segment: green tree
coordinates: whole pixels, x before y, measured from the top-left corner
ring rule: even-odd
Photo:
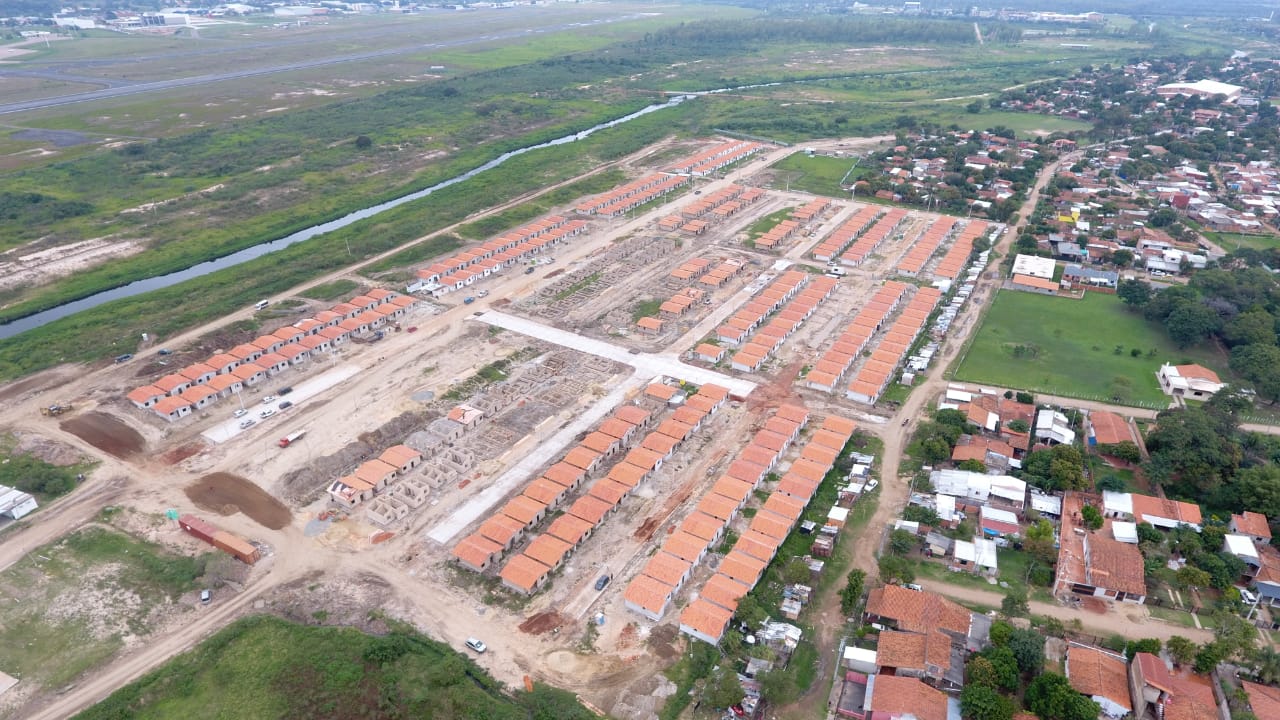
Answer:
[[[882,581],[891,582],[895,580],[904,583],[914,582],[915,578],[914,570],[906,559],[898,556],[886,554],[879,559],[878,564],[879,576]]]
[[[1041,518],[1028,526],[1024,533],[1024,548],[1038,561],[1047,565],[1051,565],[1056,561],[1057,553],[1055,546],[1055,537],[1053,525],[1048,520]]]
[[[902,515],[903,519],[911,522],[915,522],[932,527],[936,527],[940,524],[941,520],[936,511],[931,508],[917,505],[909,505],[903,509]]]
[[[861,597],[865,582],[865,572],[860,569],[854,569],[848,574],[845,587],[841,590],[841,609],[844,616],[849,616],[854,610]]]
[[[1239,314],[1224,324],[1222,330],[1222,337],[1231,347],[1250,345],[1274,346],[1277,340],[1276,327],[1276,318],[1264,308],[1256,307]]]
[[[1009,647],[999,647],[993,646],[983,650],[980,654],[990,665],[993,672],[994,688],[1008,692],[1013,692],[1021,686],[1020,671],[1015,655]]]
[[[981,684],[965,685],[960,696],[960,703],[961,715],[964,720],[1012,720],[1015,709],[1011,700],[999,694],[996,690]]]
[[[739,600],[738,607],[735,614],[738,619],[750,627],[757,627],[765,622],[769,615],[767,610],[763,607],[756,596],[752,593],[748,593]]]
[[[1029,614],[1029,605],[1026,590],[1016,590],[1011,588],[1006,593],[1002,599],[1001,608],[1001,613],[1007,617],[1023,617]]]
[[[1104,522],[1101,512],[1096,508],[1091,505],[1083,505],[1081,509],[1081,517],[1085,526],[1091,531],[1095,531],[1101,528]]]
[[[956,465],[957,469],[979,473],[985,473],[986,467],[984,463],[976,459],[965,459]]]
[[[1025,699],[1027,708],[1042,720],[1096,720],[1100,711],[1099,705],[1074,690],[1065,676],[1055,673],[1043,673],[1032,680],[1026,689]]]
[[[1197,589],[1206,588],[1211,585],[1211,577],[1209,573],[1199,568],[1190,565],[1186,565],[1179,569],[1176,574],[1177,581],[1184,588],[1192,588]]]
[[[1121,249],[1114,252],[1111,259],[1112,263],[1119,267],[1126,267],[1132,263],[1134,256],[1132,251],[1125,249]]]
[[[1273,370],[1280,365],[1280,348],[1273,344],[1249,344],[1235,346],[1231,352],[1229,364],[1232,370],[1250,382],[1260,397],[1273,405],[1280,397],[1280,375]]]
[[[726,662],[709,678],[703,692],[703,701],[715,708],[727,708],[743,700],[744,692],[736,671]]]
[[[1002,620],[996,620],[992,624],[989,634],[989,638],[993,646],[997,648],[1007,648],[1011,640],[1014,628],[1010,623]]]
[[[1162,648],[1162,643],[1160,639],[1156,638],[1148,638],[1144,639],[1131,641],[1126,644],[1125,651],[1126,656],[1130,661],[1139,652],[1148,653],[1154,655],[1159,655]]]
[[[915,550],[919,545],[919,540],[917,536],[908,530],[902,529],[896,529],[891,532],[888,544],[888,550],[895,555],[902,556],[906,556]]]
[[[1238,492],[1240,501],[1240,509],[1249,509],[1271,518],[1280,517],[1280,468],[1273,464],[1243,469],[1236,475],[1234,483]]]
[[[1134,307],[1141,308],[1147,305],[1152,296],[1151,286],[1146,282],[1138,280],[1121,280],[1117,287],[1117,294],[1124,304]]]
[[[783,580],[789,584],[804,583],[811,579],[812,573],[806,561],[800,557],[793,557],[783,567]]]
[[[1180,349],[1201,343],[1218,330],[1220,323],[1219,316],[1211,309],[1202,303],[1185,303],[1176,307],[1169,315],[1165,322],[1166,330],[1170,337]]]
[[[1233,613],[1222,611],[1214,614],[1214,619],[1217,624],[1214,633],[1217,643],[1221,643],[1228,651],[1227,657],[1241,653],[1253,647],[1258,634],[1257,628],[1250,622]]]
[[[1045,637],[1033,629],[1015,628],[1010,636],[1008,646],[1013,653],[1019,668],[1024,675],[1033,676],[1038,674],[1042,671],[1045,657],[1044,652]]]
[[[1195,673],[1206,674],[1230,656],[1232,651],[1226,644],[1216,640],[1203,645],[1196,654],[1192,666]]]
[[[1194,642],[1185,637],[1176,635],[1169,638],[1165,645],[1172,659],[1180,666],[1187,666],[1193,663],[1199,648]]]

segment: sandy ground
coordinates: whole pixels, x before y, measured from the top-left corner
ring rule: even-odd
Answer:
[[[905,505],[907,490],[897,466],[906,432],[899,420],[917,417],[944,382],[942,373],[974,323],[975,309],[956,327],[923,387],[892,417],[798,388],[793,379],[806,357],[855,312],[907,246],[886,247],[884,257],[855,272],[789,342],[768,373],[732,378],[750,398],[721,411],[575,553],[547,590],[526,601],[483,602],[490,583],[446,563],[447,542],[546,463],[604,412],[632,394],[654,374],[697,371],[696,383],[715,379],[710,370],[681,364],[677,358],[750,295],[750,289],[736,289],[656,352],[635,352],[632,337],[584,342],[558,335],[559,341],[640,369],[614,375],[597,388],[531,419],[499,454],[480,458],[466,480],[434,488],[429,502],[395,526],[390,541],[360,511],[309,534],[324,503],[276,507],[285,475],[321,456],[331,455],[402,415],[432,410],[432,401],[481,366],[539,341],[523,333],[553,337],[525,321],[503,323],[510,329],[495,333],[481,320],[521,319],[511,308],[568,268],[587,267],[619,238],[650,231],[657,218],[690,201],[688,195],[629,219],[593,222],[593,231],[556,250],[557,263],[485,282],[490,295],[465,306],[457,296],[423,308],[401,322],[420,330],[390,334],[379,344],[345,347],[340,363],[359,370],[268,421],[220,443],[207,443],[199,434],[225,424],[233,407],[225,402],[200,416],[170,426],[121,401],[122,393],[144,381],[135,375],[139,363],[95,369],[60,368],[0,389],[0,426],[42,433],[103,462],[81,489],[41,510],[0,544],[0,568],[88,520],[105,504],[125,504],[147,513],[202,505],[225,513],[199,511],[226,529],[264,544],[268,554],[239,593],[229,593],[181,631],[155,638],[81,680],[70,692],[38,701],[25,718],[66,717],[229,622],[318,577],[368,577],[378,589],[376,603],[448,643],[481,636],[492,649],[478,660],[503,681],[516,686],[525,675],[566,687],[619,717],[649,717],[671,687],[656,671],[681,652],[672,612],[656,625],[624,611],[620,593],[673,522],[680,519],[759,423],[778,402],[800,398],[817,414],[836,412],[854,418],[885,441],[880,506],[869,527],[880,529]],[[573,312],[584,322],[607,310],[624,311],[635,298],[657,295],[656,274],[700,253],[742,253],[741,237],[713,232],[650,265],[620,292],[596,299]],[[833,592],[819,601],[819,645],[826,673],[840,625]],[[745,164],[727,179],[699,181],[699,190],[711,192],[731,180],[743,181],[791,151],[779,150]],[[820,238],[816,234],[787,248],[782,257],[760,255],[757,275],[798,259]],[[873,571],[878,530],[856,539],[856,565]],[[179,349],[223,323],[249,317],[246,311],[168,340],[165,346]],[[38,417],[38,406],[74,402],[77,411],[60,424]],[[601,612],[605,618],[590,652],[583,649],[584,624]],[[287,380],[281,378],[246,394],[246,407]],[[308,435],[293,447],[279,449],[277,438],[304,429]],[[606,571],[615,579],[603,592],[593,590],[594,579]],[[115,423],[125,426],[107,439],[94,433]],[[325,371],[319,367],[288,381],[296,385]],[[794,206],[803,196],[769,192]],[[984,304],[991,294],[986,281],[975,297]],[[746,216],[726,229],[743,228],[752,218]],[[802,702],[822,702],[813,692]]]

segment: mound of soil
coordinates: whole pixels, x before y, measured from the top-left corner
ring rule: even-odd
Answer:
[[[85,413],[60,423],[60,428],[75,435],[95,447],[111,455],[124,459],[142,452],[147,445],[142,435],[115,416],[96,411]]]
[[[185,488],[184,492],[191,501],[202,509],[225,516],[241,512],[266,528],[278,530],[291,523],[292,514],[288,507],[249,480],[233,474],[220,472],[204,476]]]
[[[530,634],[537,635],[545,633],[562,626],[565,622],[565,618],[555,611],[546,611],[532,616],[525,620],[519,627],[520,631]]]

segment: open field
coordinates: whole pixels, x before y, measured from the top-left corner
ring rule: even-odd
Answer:
[[[874,171],[871,167],[854,169],[855,157],[834,157],[827,155],[808,156],[802,153],[795,153],[772,166],[776,173],[774,188],[785,188],[813,194],[837,197],[845,197],[848,193],[841,188],[840,183],[847,174],[849,178],[846,183],[853,182]]]
[[[51,545],[40,548],[20,562],[0,573],[0,593],[6,601],[0,604],[0,666],[23,681],[16,694],[25,697],[68,684],[83,673],[98,667],[123,647],[144,641],[146,636],[192,610],[194,582],[204,571],[208,556],[184,557],[152,543],[141,541],[111,528],[95,526],[72,533]],[[14,704],[8,694],[0,706],[0,717]]]
[[[214,707],[219,717],[256,718],[314,716],[343,719],[392,716],[478,718],[509,720],[531,717],[584,720],[595,716],[576,702],[571,694],[539,684],[533,693],[511,693],[460,652],[402,627],[382,638],[353,629],[304,626],[264,615],[239,620],[192,650],[115,693],[101,703],[76,716],[82,720],[106,720],[119,717],[144,718],[203,717]]]
[[[1206,348],[1177,349],[1162,330],[1136,314],[1128,312],[1116,296],[1087,292],[1081,301],[1009,290],[999,292],[955,373],[956,380],[982,382],[1069,397],[1106,400],[1147,407],[1166,407],[1168,399],[1160,390],[1154,373],[1162,363],[1198,362],[1220,371],[1225,362]],[[1133,349],[1142,351],[1138,357],[1130,356]]]
[[[1204,232],[1205,236],[1217,244],[1225,251],[1229,252],[1243,248],[1258,250],[1265,250],[1280,247],[1280,236],[1272,235],[1258,235],[1231,233]]]

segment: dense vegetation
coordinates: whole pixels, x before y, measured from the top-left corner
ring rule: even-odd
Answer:
[[[306,627],[263,615],[240,620],[182,656],[120,690],[76,717],[86,720],[162,718],[193,716],[364,719],[431,718],[503,720],[590,720],[596,717],[568,693],[539,684],[532,692],[510,693],[469,658],[398,623],[386,636],[376,637],[350,628]]]

